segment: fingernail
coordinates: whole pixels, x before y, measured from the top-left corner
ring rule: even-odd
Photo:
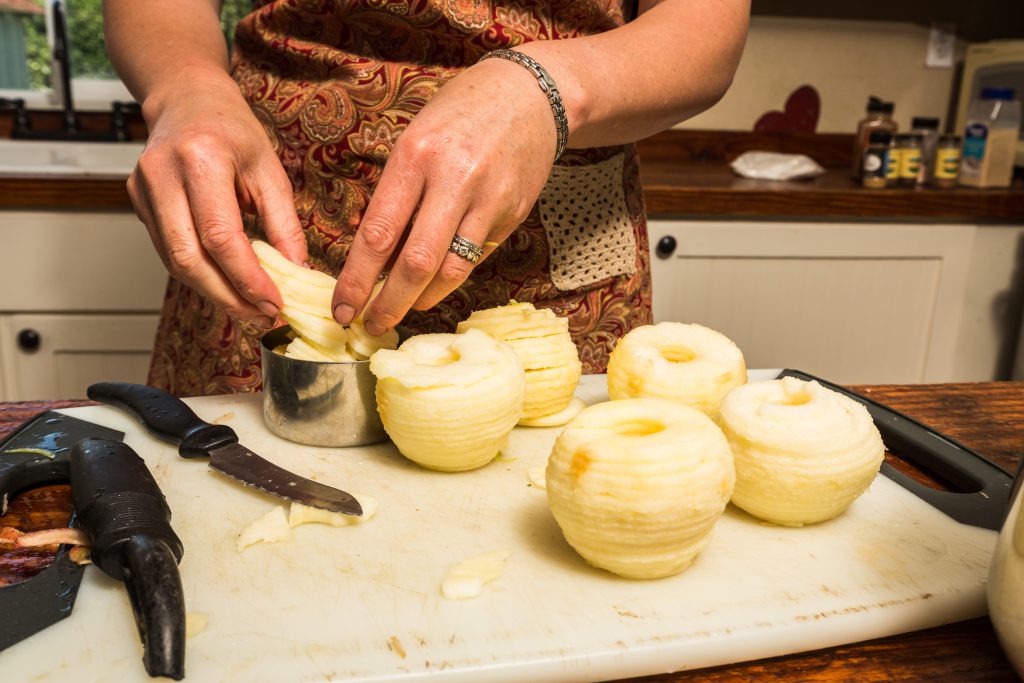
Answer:
[[[252,324],[263,329],[269,329],[273,327],[276,321],[276,317],[274,318],[262,316],[257,316],[250,320]]]
[[[277,317],[279,313],[279,308],[271,302],[267,300],[263,300],[256,304],[257,308],[266,315],[272,318],[272,319]]]
[[[342,303],[335,306],[333,310],[334,318],[341,324],[346,325],[351,322],[355,315],[355,309],[350,305]]]
[[[364,328],[370,335],[375,337],[384,335],[387,330],[387,328],[374,321],[367,320],[364,324]]]

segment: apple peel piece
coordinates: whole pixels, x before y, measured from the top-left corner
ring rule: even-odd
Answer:
[[[499,550],[469,558],[449,567],[448,571],[442,583],[441,590],[443,596],[450,600],[459,600],[473,598],[480,595],[484,585],[501,577],[504,569],[505,562],[509,555],[507,551]]]
[[[90,540],[83,530],[75,528],[56,528],[21,534],[15,540],[15,545],[22,548],[61,544],[78,545],[90,545]]]
[[[260,542],[267,543],[277,542],[288,538],[290,534],[290,526],[283,506],[277,506],[247,526],[238,537],[236,546],[239,553],[249,546]]]
[[[533,418],[522,418],[518,423],[519,426],[543,428],[544,427],[553,427],[565,425],[577,415],[586,407],[586,403],[577,398],[573,398],[566,407],[559,411],[551,414]]]
[[[188,612],[185,616],[185,626],[186,638],[192,638],[203,632],[207,627],[209,620],[208,614],[201,612]]]

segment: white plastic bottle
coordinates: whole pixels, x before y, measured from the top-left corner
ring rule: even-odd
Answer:
[[[960,184],[976,187],[1007,187],[1011,184],[1015,152],[1020,135],[1021,121],[1021,105],[1012,89],[996,88],[983,88],[980,99],[972,102],[968,111],[968,118],[964,134],[962,164],[960,174]]]

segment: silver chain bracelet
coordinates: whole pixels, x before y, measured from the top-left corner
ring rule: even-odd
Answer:
[[[479,61],[491,58],[498,58],[508,60],[526,68],[537,80],[540,88],[547,98],[554,117],[557,131],[557,140],[555,157],[556,161],[560,158],[565,150],[568,139],[568,122],[560,93],[554,81],[546,70],[535,60],[527,55],[511,49],[499,49],[486,53]]]

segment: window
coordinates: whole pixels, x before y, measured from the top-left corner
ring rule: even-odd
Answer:
[[[51,50],[48,34],[52,29],[52,22],[47,20],[47,13],[52,13],[51,0],[0,0],[0,95],[24,97],[32,108],[57,102],[53,96]],[[114,100],[130,100],[131,96],[118,78],[107,57],[102,28],[102,0],[64,0],[70,53],[72,86],[76,109],[107,108]],[[221,18],[226,40],[230,45],[236,24],[249,10],[252,0],[223,0]]]

